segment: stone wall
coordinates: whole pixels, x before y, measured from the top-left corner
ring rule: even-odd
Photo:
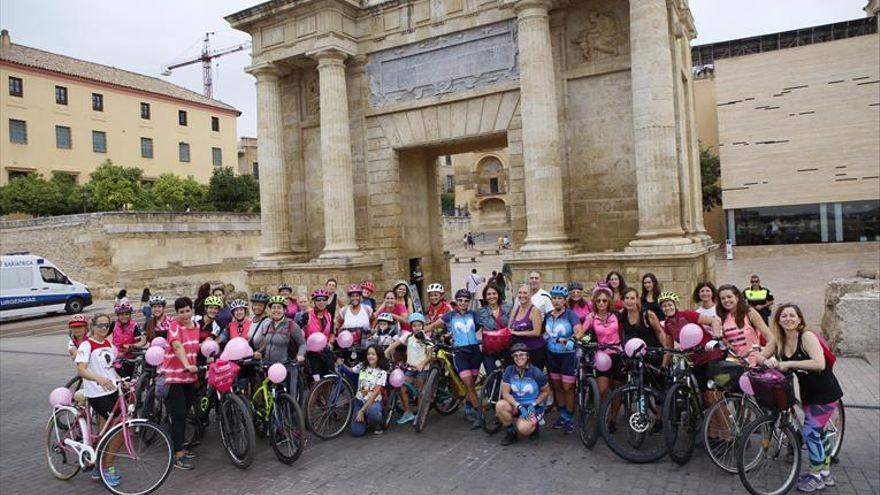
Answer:
[[[823,334],[834,350],[845,355],[862,355],[880,350],[880,281],[878,281],[878,273],[860,274],[855,278],[838,278],[829,282],[825,291],[825,311],[821,323]]]
[[[150,287],[152,291],[168,294],[194,294],[196,286],[206,281],[221,281],[244,287],[245,277],[243,269],[259,249],[260,233],[259,215],[253,214],[215,213],[168,213],[113,212],[74,215],[14,221],[0,221],[0,252],[28,251],[46,257],[72,278],[87,284],[96,298],[112,298],[119,289],[126,288],[130,294],[139,293],[143,287]]]

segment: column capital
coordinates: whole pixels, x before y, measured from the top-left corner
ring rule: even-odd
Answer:
[[[243,70],[256,78],[258,82],[263,81],[270,81],[277,80],[281,75],[281,70],[277,65],[270,63],[265,63],[247,67]]]
[[[535,16],[546,16],[555,5],[554,0],[517,0],[512,2],[514,11],[520,19]]]
[[[317,61],[319,67],[329,65],[344,65],[346,59],[354,56],[354,54],[337,47],[325,47],[308,52],[306,55]]]

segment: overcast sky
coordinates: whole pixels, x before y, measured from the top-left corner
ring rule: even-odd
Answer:
[[[257,4],[260,0],[152,0],[148,2],[128,0],[0,0],[0,28],[9,29],[13,42],[146,74],[159,77],[164,64],[198,57],[205,32],[214,31],[212,48],[222,48],[250,39],[246,34],[232,30],[222,18],[226,15]],[[698,31],[697,44],[733,39],[862,17],[867,0],[689,0]],[[242,111],[237,127],[240,136],[256,136],[255,93],[252,77],[241,70],[249,63],[249,56],[245,51],[215,59],[214,96]],[[194,64],[177,70],[167,79],[197,92],[202,92],[201,64]]]

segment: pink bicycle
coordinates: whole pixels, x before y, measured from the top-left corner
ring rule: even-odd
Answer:
[[[98,428],[86,398],[78,393],[75,401],[67,400],[56,405],[47,426],[46,454],[49,467],[55,477],[62,480],[69,480],[81,470],[98,469],[102,483],[110,492],[121,495],[136,495],[149,494],[161,486],[169,474],[172,463],[172,447],[167,435],[159,426],[145,419],[129,418],[135,409],[134,382],[121,380],[115,383],[120,393],[113,409],[102,427]]]

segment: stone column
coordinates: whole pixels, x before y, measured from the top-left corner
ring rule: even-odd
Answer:
[[[318,61],[320,104],[320,128],[325,240],[325,245],[320,258],[327,259],[356,257],[358,248],[356,243],[353,186],[353,169],[351,151],[350,127],[345,66],[344,62],[348,55],[336,49],[326,49],[311,55]]]
[[[676,122],[673,71],[670,34],[665,0],[639,0],[630,2],[630,28],[632,95],[634,130],[634,148],[639,214],[639,228],[635,239],[629,245],[633,247],[659,247],[692,243],[684,237],[681,223],[680,194],[676,148]]]
[[[514,6],[517,15],[522,129],[527,230],[522,251],[547,251],[566,250],[571,248],[565,229],[559,129],[555,76],[550,34],[549,11],[552,3],[548,0],[519,0]]]
[[[684,58],[684,66],[690,73],[685,91],[687,113],[682,117],[688,119],[688,145],[690,158],[689,163],[691,174],[693,178],[691,186],[691,207],[693,208],[694,222],[693,232],[687,234],[700,239],[712,241],[705,228],[702,200],[702,186],[699,144],[696,127],[697,123],[695,113],[696,104],[695,99],[693,72],[689,69],[693,66],[690,45],[690,41],[696,33],[690,33],[680,41]]]
[[[261,258],[285,257],[291,254],[289,230],[288,190],[287,176],[283,159],[281,102],[279,84],[279,74],[277,68],[271,65],[262,65],[248,70],[256,79],[258,130],[258,161],[260,166],[261,236]]]

